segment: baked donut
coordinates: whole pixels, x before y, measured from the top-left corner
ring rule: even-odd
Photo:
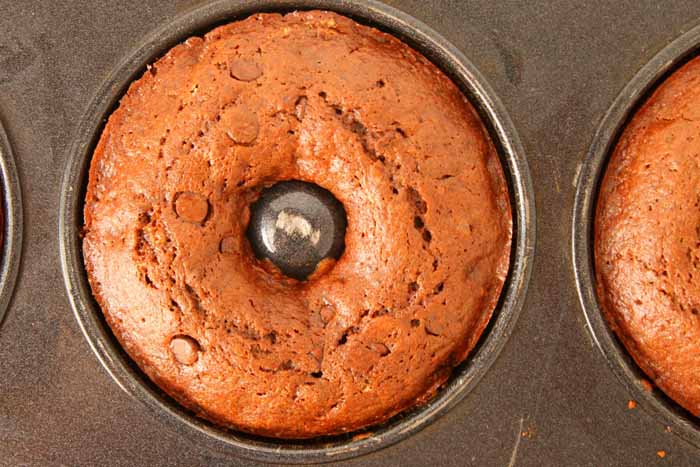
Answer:
[[[108,120],[92,158],[84,208],[84,261],[93,293],[117,339],[141,370],[169,395],[200,416],[227,427],[270,437],[303,438],[343,433],[387,420],[398,412],[429,400],[478,341],[494,310],[508,271],[512,224],[509,195],[497,152],[475,110],[456,86],[428,60],[392,36],[330,12],[313,11],[286,14],[260,14],[221,27],[176,46],[135,81]],[[251,207],[265,190],[282,181],[308,182],[329,191],[344,207],[347,223],[342,254],[305,280],[292,279],[253,253],[247,234]]]
[[[595,262],[598,298],[604,315],[612,328],[639,366],[659,388],[694,415],[700,415],[700,272],[700,59],[694,58],[666,79],[636,113],[624,130],[613,152],[600,188],[595,221]]]

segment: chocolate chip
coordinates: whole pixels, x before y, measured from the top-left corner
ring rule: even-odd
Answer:
[[[232,58],[229,63],[229,71],[231,77],[240,81],[248,82],[258,79],[262,74],[262,68],[256,63],[252,61],[240,58]]]
[[[427,334],[433,336],[440,336],[441,334],[439,326],[434,322],[433,322],[429,320],[425,322],[424,329]]]
[[[180,335],[172,338],[170,342],[170,349],[175,359],[180,363],[186,365],[193,365],[198,359],[200,348],[199,343],[192,337],[184,335]]]
[[[320,315],[324,323],[325,324],[326,324],[332,320],[335,314],[334,308],[332,306],[328,305],[323,305],[325,306],[322,306],[320,311]]]
[[[201,223],[205,221],[209,213],[209,202],[204,196],[198,193],[190,192],[181,192],[176,196],[174,205],[177,216],[184,221],[192,223]]]
[[[234,237],[228,236],[222,239],[220,243],[220,252],[223,254],[231,254],[235,253],[236,249],[236,243]]]
[[[377,353],[382,357],[388,355],[390,352],[389,348],[384,344],[382,343],[371,343],[370,345],[369,343],[369,348],[373,351]]]
[[[259,125],[258,118],[255,112],[242,105],[236,105],[228,108],[222,113],[220,123],[229,138],[237,144],[248,145],[253,143],[257,138],[259,131]]]

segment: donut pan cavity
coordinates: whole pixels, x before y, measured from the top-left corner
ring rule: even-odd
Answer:
[[[462,54],[427,26],[393,8],[377,3],[336,2],[320,0],[235,2],[225,0],[212,3],[177,17],[155,33],[134,53],[121,62],[92,102],[69,150],[68,164],[61,187],[60,240],[62,267],[70,300],[83,332],[103,365],[122,389],[142,402],[161,419],[188,438],[217,452],[259,460],[283,462],[311,462],[354,457],[395,443],[427,425],[462,399],[478,382],[501,350],[513,328],[523,303],[534,250],[534,219],[532,187],[523,150],[517,134],[500,102],[483,78]],[[455,81],[479,110],[498,146],[511,191],[514,219],[513,250],[509,276],[498,307],[482,339],[467,361],[455,370],[453,377],[430,403],[398,416],[386,423],[363,432],[309,441],[282,441],[257,437],[219,428],[194,416],[166,396],[143,375],[124,353],[112,335],[91,293],[83,265],[80,236],[85,185],[90,158],[105,120],[131,81],[142,74],[146,67],[171,47],[193,35],[201,34],[222,23],[242,18],[257,12],[285,12],[298,9],[330,9],[398,36],[429,57]]]
[[[626,351],[623,345],[607,325],[600,308],[595,289],[595,273],[593,257],[594,228],[598,189],[604,175],[609,157],[627,123],[637,110],[666,78],[690,59],[696,57],[700,48],[700,25],[680,36],[651,59],[624,88],[604,117],[597,131],[578,178],[572,228],[572,249],[577,288],[587,324],[596,345],[603,354],[616,376],[632,395],[634,400],[642,404],[646,410],[672,431],[678,434],[700,449],[700,420],[682,408],[655,386],[650,390],[646,383],[648,379]]]
[[[22,233],[23,225],[21,195],[20,186],[14,159],[6,133],[0,120],[0,192],[2,213],[0,213],[0,323],[1,326],[5,312],[12,298],[15,282],[19,269],[22,245]]]
[[[389,7],[360,0],[263,1],[241,0],[55,0],[0,0],[0,117],[8,138],[0,138],[0,160],[17,162],[17,170],[0,168],[5,210],[16,226],[4,232],[15,240],[11,252],[0,256],[0,310],[7,308],[0,326],[0,466],[187,465],[259,465],[256,461],[297,462],[337,461],[345,465],[387,466],[696,465],[700,454],[696,422],[661,394],[641,391],[638,381],[642,377],[602,321],[591,287],[590,242],[591,209],[609,148],[630,111],[658,78],[697,51],[700,0],[605,0],[599,1],[383,0]],[[190,415],[149,383],[117,345],[90,295],[78,246],[85,178],[92,148],[107,116],[129,83],[147,64],[184,38],[253,12],[315,7],[335,10],[399,36],[428,56],[458,82],[478,108],[498,143],[510,184],[517,225],[511,277],[496,316],[476,351],[434,402],[363,434],[304,442],[279,442],[221,430]],[[5,271],[17,270],[23,243],[18,279],[2,286],[3,260],[12,259]]]

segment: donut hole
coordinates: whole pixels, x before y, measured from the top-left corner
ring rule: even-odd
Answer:
[[[347,216],[343,204],[329,191],[315,184],[297,180],[289,180],[279,182],[267,188],[261,189],[258,198],[249,205],[250,215],[246,232],[246,236],[252,252],[258,260],[271,265],[284,275],[299,281],[311,280],[325,274],[332,269],[345,250],[345,236],[347,225]]]

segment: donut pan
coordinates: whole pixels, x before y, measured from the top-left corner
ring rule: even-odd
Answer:
[[[144,45],[120,64],[98,92],[80,125],[68,151],[68,163],[62,183],[59,222],[59,238],[62,267],[70,300],[80,325],[93,350],[107,371],[124,391],[138,399],[158,417],[184,436],[214,451],[258,460],[288,462],[310,462],[353,457],[397,442],[423,427],[462,399],[478,381],[498,355],[514,325],[524,299],[534,248],[533,196],[524,154],[518,137],[502,106],[477,72],[462,55],[426,26],[387,6],[376,3],[342,3],[319,0],[234,2],[225,0],[211,3],[179,16],[144,40]],[[143,73],[147,65],[175,44],[224,22],[247,16],[256,11],[287,11],[301,9],[330,8],[364,22],[395,33],[422,50],[451,75],[481,110],[499,147],[511,187],[514,216],[514,243],[510,274],[500,303],[483,338],[469,360],[455,371],[452,379],[429,404],[407,413],[369,431],[302,442],[280,441],[256,437],[221,429],[192,415],[166,396],[144,376],[124,353],[110,331],[97,304],[92,297],[83,264],[80,233],[83,222],[82,212],[88,165],[105,120],[132,80]]]
[[[591,211],[609,149],[631,112],[657,81],[700,48],[700,1],[680,0],[661,7],[654,1],[540,2],[421,0],[354,1],[336,0],[243,1],[165,0],[135,1],[62,0],[54,2],[0,0],[0,181],[2,185],[5,240],[0,267],[0,465],[251,465],[265,462],[288,463],[333,462],[364,465],[695,465],[700,455],[700,423],[659,392],[642,390],[640,373],[602,321],[591,285]],[[428,56],[452,78],[476,105],[498,145],[510,184],[516,227],[511,274],[494,319],[475,351],[433,402],[363,433],[305,442],[280,442],[219,429],[192,416],[151,385],[116,344],[88,291],[78,246],[86,166],[104,120],[130,82],[151,61],[180,40],[257,11],[285,11],[327,7],[398,36]]]

